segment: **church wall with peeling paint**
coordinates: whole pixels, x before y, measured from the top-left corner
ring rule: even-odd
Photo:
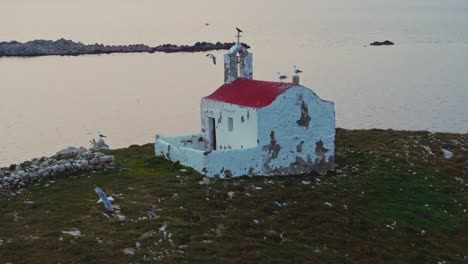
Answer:
[[[262,153],[262,162],[263,174],[294,174],[303,173],[313,170],[320,172],[324,172],[333,165],[334,157],[335,123],[335,119],[334,104],[323,100],[308,88],[300,86],[294,86],[281,95],[270,105],[258,110],[259,143]]]
[[[280,96],[269,106],[259,109],[255,119],[257,123],[258,133],[253,147],[212,150],[206,149],[196,149],[187,144],[185,137],[175,138],[158,137],[156,144],[156,154],[173,161],[177,161],[186,166],[193,168],[206,176],[223,178],[246,175],[283,175],[308,173],[312,171],[323,173],[333,166],[334,158],[335,123],[334,103],[322,100],[310,89],[300,86],[294,86]],[[224,112],[224,107],[242,112],[250,108],[228,106],[221,103],[205,102],[206,109],[202,107],[202,117],[204,111],[213,111],[214,116]],[[202,133],[199,137],[207,138],[206,133]],[[192,141],[196,141],[196,136],[192,136]],[[236,142],[244,142],[239,138]]]

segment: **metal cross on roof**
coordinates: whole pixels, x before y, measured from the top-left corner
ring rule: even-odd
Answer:
[[[237,33],[237,37],[236,35],[237,39],[237,43],[241,42],[240,41],[241,35],[239,34],[243,32],[241,29],[237,28],[236,27]]]

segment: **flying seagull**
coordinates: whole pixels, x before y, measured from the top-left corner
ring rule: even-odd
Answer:
[[[99,130],[98,135],[100,138],[106,138],[106,136],[100,131]]]
[[[282,75],[279,71],[278,74],[279,77],[278,77],[281,81],[282,82],[288,78],[288,76],[284,75]]]
[[[107,195],[103,192],[101,188],[97,187],[94,190],[98,195],[100,199],[96,202],[99,203],[103,203],[105,208],[108,212],[113,213],[113,208],[111,203],[109,202],[114,200],[111,196],[107,197]]]
[[[212,54],[207,54],[206,56],[212,59],[213,63],[216,64],[216,57]]]
[[[294,65],[293,70],[293,71],[295,74],[299,74],[303,72],[303,71],[297,68],[296,65]]]
[[[236,27],[236,30],[239,32],[237,33],[242,33],[244,32],[240,29]]]

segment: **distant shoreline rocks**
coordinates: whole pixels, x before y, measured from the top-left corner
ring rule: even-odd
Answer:
[[[376,41],[370,44],[370,46],[387,46],[394,45],[396,44],[388,40],[386,40],[381,42],[377,41]]]
[[[198,42],[193,45],[182,45],[166,44],[153,47],[144,44],[126,45],[114,45],[92,44],[88,45],[63,38],[55,41],[49,40],[35,40],[23,43],[16,41],[0,42],[0,57],[26,57],[49,56],[74,56],[96,54],[129,53],[146,53],[163,52],[167,53],[184,52],[202,52],[216,50],[228,50],[236,43],[230,42],[220,43]],[[248,44],[243,44],[246,48],[250,48]]]

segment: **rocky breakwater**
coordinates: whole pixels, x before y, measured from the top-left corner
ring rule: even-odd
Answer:
[[[223,43],[219,42],[215,43],[203,42],[198,42],[193,45],[182,45],[166,44],[154,47],[142,44],[128,45],[121,45],[85,44],[62,38],[56,41],[48,40],[35,40],[23,43],[16,41],[0,42],[0,57],[24,57],[47,56],[53,55],[66,56],[75,56],[89,54],[133,53],[145,53],[164,52],[168,53],[181,52],[202,52],[214,50],[226,50],[232,47],[236,43]],[[247,44],[243,44],[246,48],[250,48]]]
[[[54,176],[65,175],[80,172],[102,170],[113,169],[115,166],[115,160],[114,156],[105,155],[102,153],[95,150],[88,150],[82,147],[78,148],[70,147],[61,151],[49,158],[45,157],[33,159],[33,160],[24,162],[18,165],[14,164],[9,166],[8,168],[0,168],[0,193],[9,193],[26,186],[27,185],[39,181],[40,179]]]

